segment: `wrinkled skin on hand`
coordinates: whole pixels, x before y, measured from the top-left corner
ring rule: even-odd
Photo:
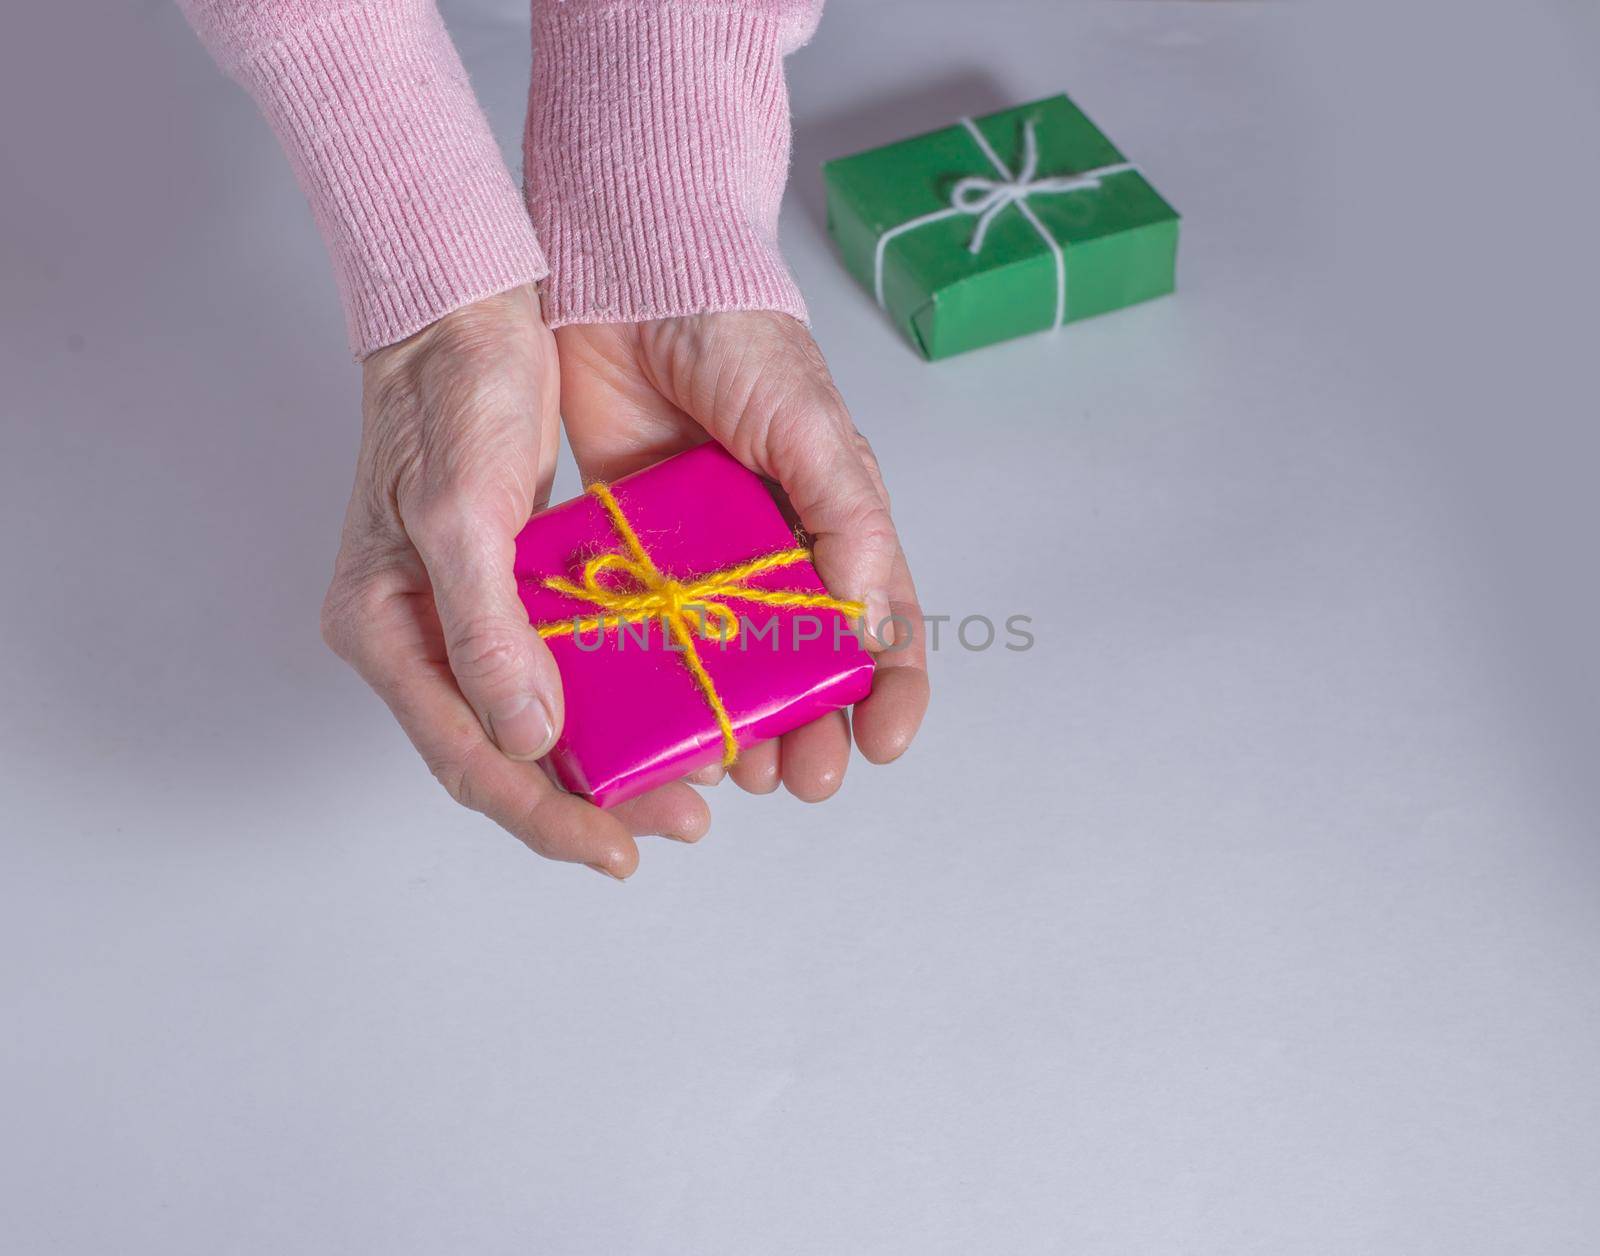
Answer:
[[[563,715],[555,660],[528,622],[513,577],[514,538],[532,513],[547,503],[558,445],[558,355],[533,291],[520,289],[459,309],[410,339],[375,353],[364,363],[363,432],[353,493],[322,618],[324,638],[382,697],[437,777],[460,803],[484,813],[546,857],[586,864],[617,878],[627,877],[639,863],[635,837],[651,832],[693,842],[707,830],[710,815],[696,791],[679,781],[605,812],[557,788],[536,761],[554,743]]]
[[[854,734],[868,760],[884,763],[905,751],[926,709],[928,688],[916,597],[875,459],[851,421],[812,340],[799,323],[777,314],[726,313],[627,325],[545,328],[533,290],[517,289],[463,308],[364,362],[362,439],[353,491],[322,620],[324,638],[382,697],[430,768],[457,801],[487,815],[539,853],[625,879],[638,865],[637,837],[650,833],[695,842],[709,827],[709,812],[697,791],[678,781],[604,812],[557,787],[538,763],[559,734],[563,713],[559,675],[549,649],[528,622],[513,577],[514,536],[548,499],[558,446],[558,413],[565,412],[570,442],[586,479],[616,478],[712,437],[781,487],[814,540],[818,571],[834,595],[865,601],[874,626],[893,613],[904,617],[894,649],[880,652],[873,693],[853,713]],[[841,711],[743,753],[732,775],[746,789],[766,793],[782,782],[801,799],[822,800],[837,790],[848,762],[852,723]],[[698,775],[702,784],[721,778],[719,768]]]
[[[765,312],[724,312],[630,324],[571,325],[556,330],[561,369],[561,406],[571,446],[585,480],[617,478],[712,437],[749,467],[778,484],[812,539],[818,573],[834,596],[864,601],[873,630],[895,615],[886,632],[894,648],[880,651],[872,694],[848,717],[837,711],[781,738],[745,748],[730,773],[737,784],[759,794],[784,786],[806,801],[821,801],[838,790],[848,764],[852,729],[865,758],[879,764],[903,754],[919,727],[930,698],[920,614],[909,568],[894,526],[880,468],[866,440],[857,430],[814,342],[804,327],[788,315]],[[723,774],[716,766],[691,779],[712,784]]]

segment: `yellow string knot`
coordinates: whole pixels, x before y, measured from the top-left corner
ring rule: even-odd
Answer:
[[[730,599],[791,608],[810,607],[837,610],[855,619],[865,613],[862,604],[800,590],[772,590],[749,586],[751,577],[809,560],[810,552],[803,547],[780,551],[688,581],[668,577],[657,568],[608,487],[596,482],[588,490],[601,502],[627,553],[611,552],[587,561],[583,567],[580,585],[556,576],[542,581],[547,588],[597,607],[600,613],[538,625],[540,636],[555,637],[594,631],[605,633],[623,624],[660,620],[665,634],[678,643],[685,663],[715,716],[724,744],[723,766],[733,765],[740,750],[732,721],[699,654],[696,638],[726,642],[736,639],[741,629],[739,614],[725,602]]]

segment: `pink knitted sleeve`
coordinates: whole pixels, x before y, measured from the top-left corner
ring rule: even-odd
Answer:
[[[522,205],[432,0],[178,0],[214,56],[254,95],[290,157],[329,247],[357,357],[404,338],[457,307],[548,273],[530,213],[556,265],[543,297],[550,323],[630,321],[720,309],[774,308],[804,319],[804,305],[777,248],[777,212],[789,160],[789,119],[781,58],[811,35],[822,0],[533,0],[535,63],[525,142],[527,210]]]
[[[332,257],[353,349],[358,357],[406,337],[448,312],[479,298],[541,278],[548,270],[527,214],[432,0],[178,0],[189,19],[219,62],[248,88],[276,131],[309,198]]]
[[[791,127],[781,59],[812,35],[822,0],[534,0],[534,68],[525,143],[525,180],[529,209],[553,265],[543,300],[549,323],[634,321],[723,309],[772,309],[805,319],[805,305],[777,247],[778,210],[789,161]]]

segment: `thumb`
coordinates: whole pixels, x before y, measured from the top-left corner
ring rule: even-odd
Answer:
[[[648,342],[669,397],[749,467],[779,483],[812,540],[818,574],[834,596],[864,602],[869,633],[884,645],[883,634],[892,632],[889,597],[900,547],[875,457],[855,425],[814,341],[802,325],[787,315],[763,312],[732,312],[692,319],[663,321]]]
[[[459,687],[492,741],[511,759],[524,761],[540,758],[552,747],[562,726],[563,710],[559,672],[548,648],[532,626],[517,592],[513,571],[514,541],[497,523],[462,510],[430,511],[409,533],[427,569],[441,625],[449,665]]]
[[[840,402],[837,414],[828,414],[829,402],[820,401],[818,414],[775,415],[769,430],[765,472],[780,484],[812,542],[814,561],[823,583],[837,596],[865,603],[867,631],[880,645],[891,631],[889,589],[900,544],[867,442],[852,428]]]

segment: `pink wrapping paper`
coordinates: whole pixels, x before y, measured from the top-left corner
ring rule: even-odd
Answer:
[[[548,759],[562,785],[605,808],[720,760],[725,746],[712,710],[679,651],[668,650],[660,621],[650,624],[648,645],[641,645],[642,625],[608,632],[597,649],[598,632],[547,639],[561,672],[566,706],[565,726]],[[795,610],[728,599],[728,607],[761,628],[775,617],[778,629],[758,641],[747,631],[730,643],[697,639],[697,649],[733,722],[740,748],[786,733],[825,714],[860,701],[871,689],[873,663],[855,635],[842,627],[845,616],[828,608]],[[656,566],[668,577],[688,580],[794,546],[794,535],[763,482],[715,443],[708,443],[617,481],[610,488]],[[523,602],[534,625],[586,617],[598,608],[543,586],[545,577],[560,576],[579,585],[586,561],[624,548],[603,506],[588,493],[533,517],[516,540],[515,569]],[[801,563],[751,577],[752,587],[825,592],[811,564]],[[793,621],[798,615],[821,627],[820,637],[796,642]]]

